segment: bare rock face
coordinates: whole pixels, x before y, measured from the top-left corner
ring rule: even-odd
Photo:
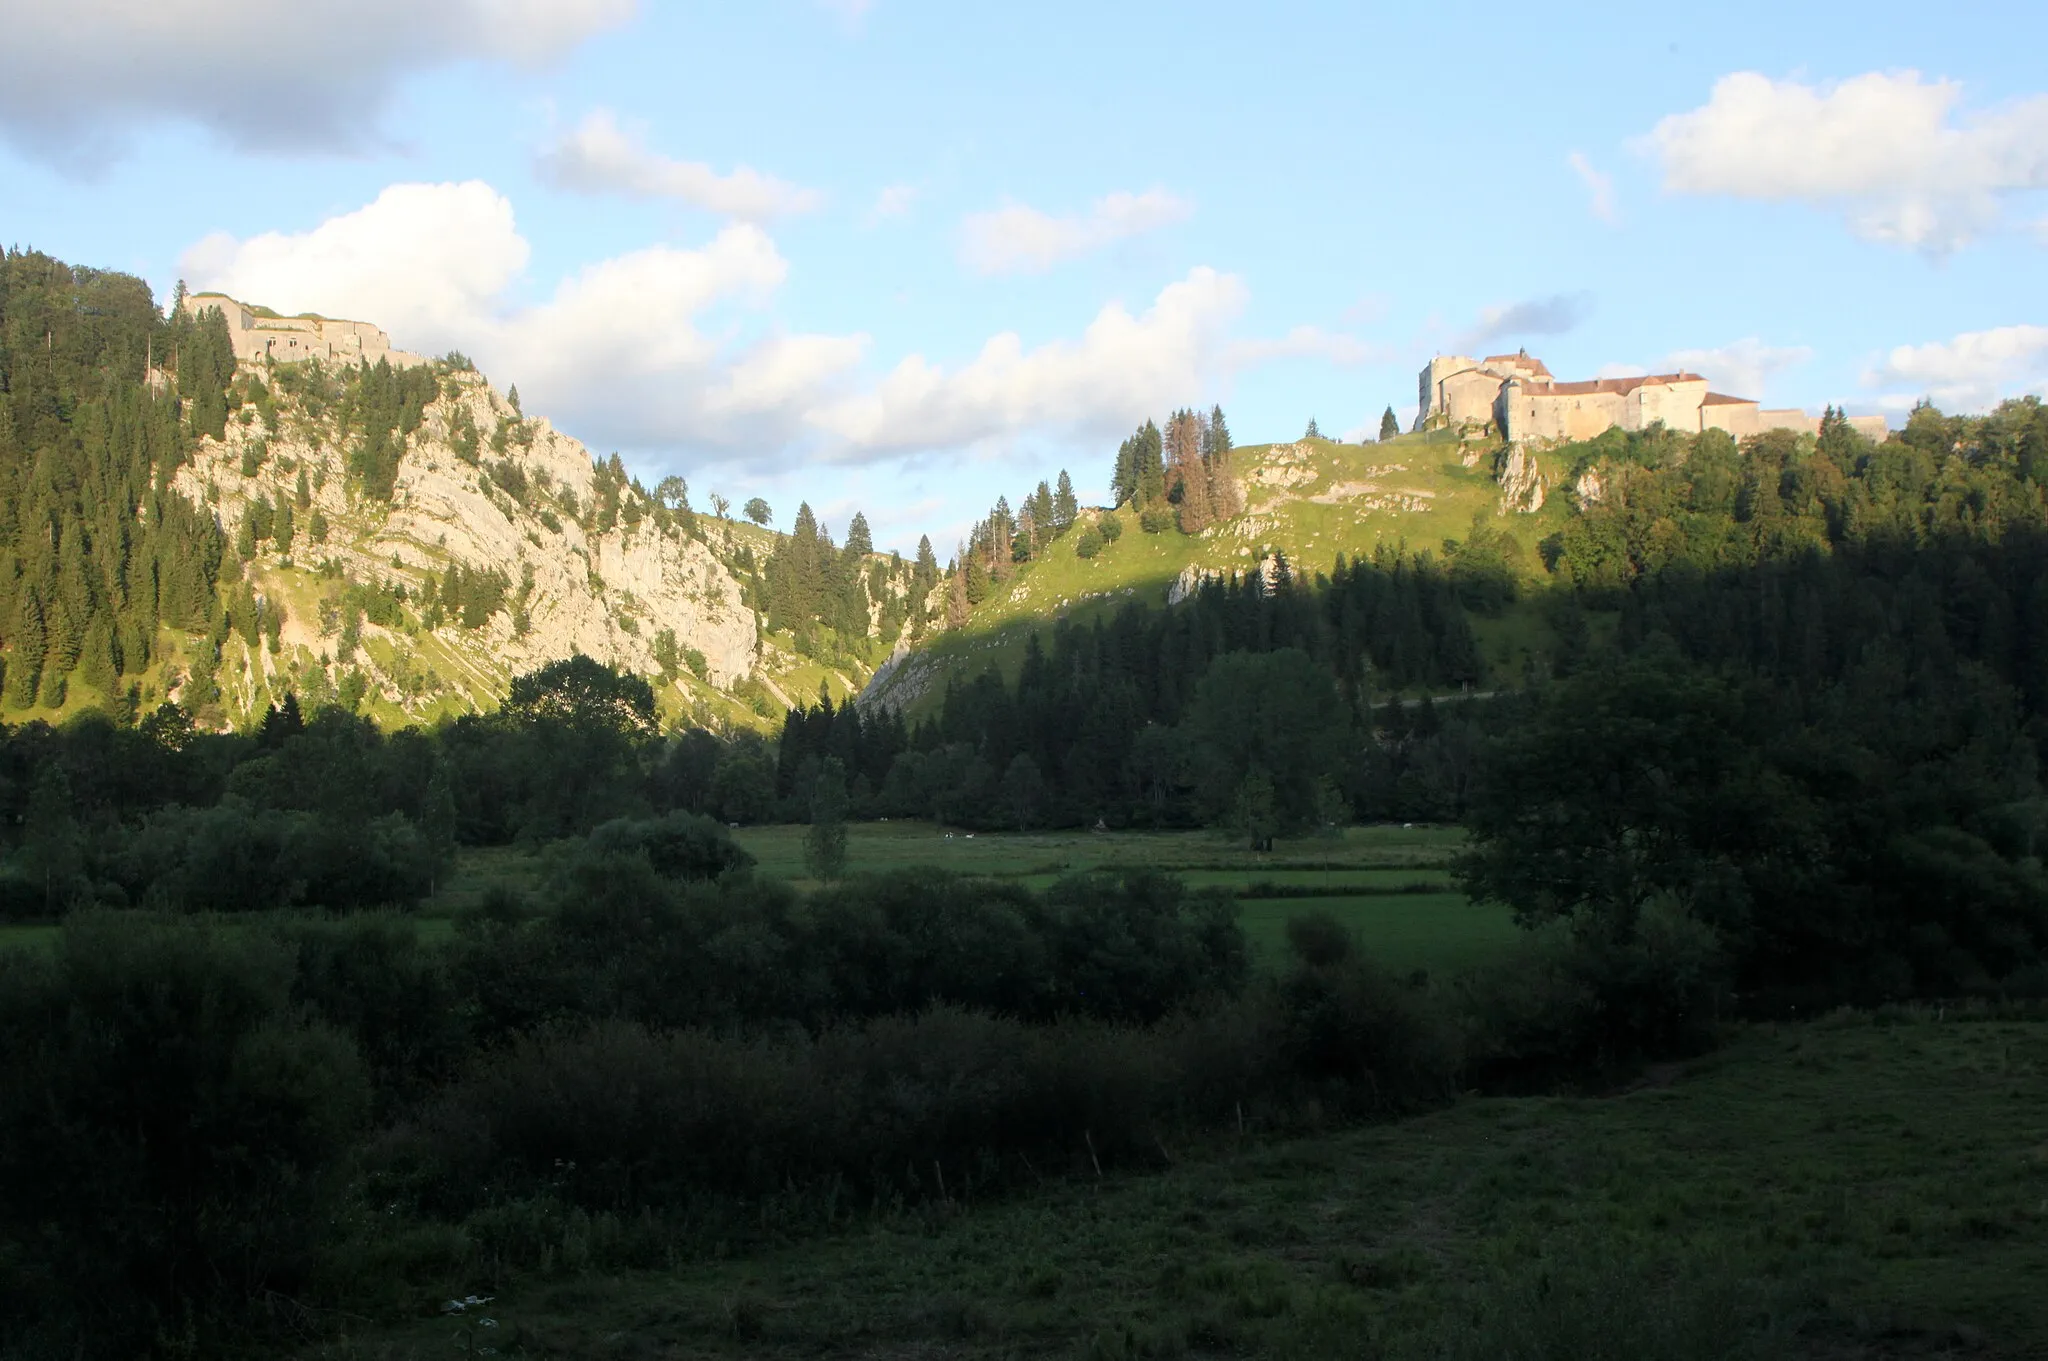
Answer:
[[[1534,456],[1523,446],[1518,444],[1509,446],[1499,476],[1503,509],[1532,514],[1543,506],[1546,495],[1547,480],[1543,475]]]
[[[458,563],[467,571],[503,573],[509,604],[472,630],[451,619],[432,631],[433,639],[474,669],[477,685],[498,690],[506,677],[579,652],[641,674],[655,673],[657,635],[670,631],[678,654],[701,653],[707,681],[723,690],[754,673],[759,653],[757,618],[742,602],[739,582],[711,548],[672,523],[664,529],[640,502],[599,531],[595,466],[586,447],[540,420],[524,420],[478,374],[449,374],[418,429],[407,439],[389,504],[350,491],[339,430],[279,396],[278,428],[267,433],[250,408],[229,423],[225,440],[206,440],[175,478],[174,490],[214,512],[232,542],[246,508],[259,498],[294,508],[294,571],[306,573],[331,560],[351,579],[405,585],[412,592]],[[285,627],[285,641],[321,651],[320,621],[293,617]],[[273,582],[289,575],[271,544],[252,566]],[[325,543],[310,542],[309,527],[316,507],[329,526]],[[474,429],[475,463],[457,451],[466,426]],[[502,427],[518,432],[496,452],[485,441]],[[310,502],[296,505],[302,470]]]
[[[1587,468],[1580,474],[1573,487],[1573,493],[1580,505],[1589,507],[1600,504],[1604,500],[1606,493],[1604,481],[1597,469]]]

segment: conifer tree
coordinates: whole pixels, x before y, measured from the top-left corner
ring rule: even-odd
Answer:
[[[1400,426],[1392,407],[1388,405],[1383,414],[1379,431],[1379,441],[1384,442],[1392,439],[1400,435]]]
[[[1321,439],[1321,433],[1315,418],[1311,417],[1307,425],[1303,438],[1304,440]]]
[[[1156,505],[1167,499],[1166,475],[1162,457],[1163,438],[1158,426],[1149,419],[1134,438],[1134,477],[1135,499],[1140,506]]]
[[[848,558],[857,559],[864,558],[874,551],[870,527],[863,513],[855,512],[848,526],[846,543],[843,551]]]
[[[1212,523],[1207,470],[1201,456],[1199,423],[1191,409],[1174,413],[1165,431],[1168,496],[1178,498],[1178,522],[1183,534],[1199,534]]]
[[[1071,528],[1078,515],[1078,502],[1068,472],[1063,468],[1058,475],[1056,490],[1053,499],[1051,520],[1054,536],[1061,535]]]
[[[968,620],[971,603],[967,589],[967,563],[972,559],[963,546],[950,577],[947,605],[947,628],[958,629],[964,626]]]

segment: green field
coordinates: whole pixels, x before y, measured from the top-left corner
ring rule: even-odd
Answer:
[[[849,827],[850,872],[928,867],[1015,881],[1040,890],[1065,873],[1094,869],[1151,868],[1178,874],[1192,886],[1227,889],[1242,897],[1240,919],[1257,958],[1271,964],[1284,956],[1286,921],[1299,914],[1325,911],[1353,929],[1367,954],[1394,971],[1454,972],[1480,962],[1512,940],[1516,930],[1504,909],[1474,906],[1452,888],[1447,866],[1464,839],[1458,828],[1382,826],[1348,828],[1341,838],[1283,842],[1271,853],[1252,853],[1231,836],[1212,832],[947,833],[931,823],[898,821]],[[743,828],[736,835],[767,873],[804,883],[802,826]],[[1421,883],[1440,890],[1420,894],[1398,891]],[[1291,896],[1256,896],[1268,884]]]
[[[1329,1357],[2048,1357],[2048,1022],[1944,1021],[1921,1014],[1755,1028],[1710,1057],[1611,1097],[1471,1100],[1422,1118],[1314,1137],[1162,1152],[1162,1171],[1096,1180],[1083,1161],[1028,1197],[913,1215],[859,1210],[836,1236],[727,1260],[714,1253],[662,1271],[508,1283],[490,1309],[501,1354],[565,1357],[1107,1357],[1209,1355]],[[398,1361],[461,1352],[460,1324],[424,1320],[306,1355]],[[1758,1343],[1749,1353],[1719,1349],[1745,1333]]]
[[[1245,851],[1236,839],[1212,832],[952,833],[925,822],[894,821],[849,826],[849,873],[930,867],[1006,880],[1041,890],[1065,873],[1094,869],[1149,868],[1177,874],[1192,886],[1224,889],[1241,897],[1241,921],[1257,957],[1270,964],[1284,955],[1286,920],[1309,911],[1330,913],[1352,929],[1368,954],[1393,971],[1452,972],[1481,962],[1516,933],[1504,909],[1474,906],[1453,890],[1446,866],[1464,839],[1458,828],[1379,826],[1347,829],[1341,838],[1281,842],[1273,853]],[[486,847],[461,850],[455,870],[416,914],[423,939],[446,939],[458,917],[477,908],[494,888],[530,894],[545,876],[549,852],[519,847]],[[802,825],[739,828],[735,838],[758,859],[760,872],[814,888],[804,874]],[[0,944],[48,948],[58,928],[36,924],[0,926]],[[1427,884],[1432,892],[1402,891]],[[1281,894],[1262,896],[1269,885]]]

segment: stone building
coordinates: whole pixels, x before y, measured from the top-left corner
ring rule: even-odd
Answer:
[[[314,359],[353,365],[363,360],[373,365],[381,358],[398,367],[427,363],[425,357],[393,349],[388,335],[376,326],[364,322],[324,318],[311,314],[285,318],[266,308],[243,304],[221,293],[199,293],[186,296],[183,310],[195,316],[210,308],[219,308],[224,314],[237,361],[293,362]]]
[[[1707,378],[1687,372],[1559,383],[1542,362],[1522,352],[1477,360],[1462,356],[1435,356],[1420,374],[1417,428],[1494,428],[1509,444],[1556,443],[1589,439],[1613,427],[1639,431],[1657,423],[1687,433],[1719,428],[1737,439],[1775,429],[1817,433],[1820,420],[1798,409],[1763,409],[1758,402],[1711,391]],[[1882,416],[1848,417],[1850,425],[1873,439],[1883,439],[1887,429]]]

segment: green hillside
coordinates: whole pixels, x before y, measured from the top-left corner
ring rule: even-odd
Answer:
[[[1012,675],[1030,637],[1062,620],[1082,622],[1112,614],[1127,604],[1162,605],[1200,574],[1223,578],[1255,572],[1276,554],[1298,575],[1328,572],[1340,553],[1353,561],[1382,549],[1445,554],[1447,544],[1469,540],[1477,524],[1513,539],[1522,576],[1541,576],[1539,541],[1562,526],[1565,510],[1556,498],[1530,514],[1510,508],[1498,476],[1499,449],[1489,440],[1461,440],[1454,431],[1431,431],[1377,443],[1349,444],[1322,439],[1240,447],[1233,454],[1245,501],[1243,513],[1192,536],[1173,528],[1146,534],[1130,507],[1084,510],[1075,530],[1055,539],[974,607],[964,627],[936,635],[928,647],[884,674],[869,692],[872,698],[918,715],[942,692],[946,677],[974,675],[993,665]],[[1542,626],[1527,610],[1509,609],[1497,616],[1473,619],[1489,669],[1507,674],[1542,640]],[[1122,530],[1091,556],[1082,556],[1083,529],[1113,515]]]

